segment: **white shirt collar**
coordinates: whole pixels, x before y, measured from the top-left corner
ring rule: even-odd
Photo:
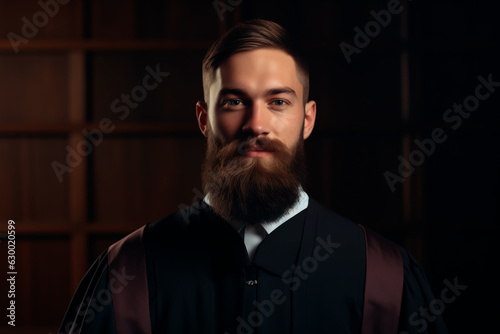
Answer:
[[[298,201],[281,217],[274,221],[261,223],[261,224],[268,234],[269,234],[288,220],[307,208],[309,201],[309,197],[305,191],[301,188],[300,188]],[[245,225],[245,223],[237,221],[232,221],[228,223],[233,226],[239,233]],[[210,207],[210,201],[208,193],[203,199]]]

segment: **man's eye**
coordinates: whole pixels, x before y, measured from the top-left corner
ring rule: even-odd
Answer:
[[[242,101],[237,99],[232,99],[224,101],[223,105],[228,106],[240,106],[242,103]]]
[[[276,99],[276,100],[271,101],[271,106],[279,110],[283,110],[287,108],[290,104],[288,101],[280,99]]]

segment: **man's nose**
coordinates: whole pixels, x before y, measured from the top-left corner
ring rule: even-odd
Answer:
[[[245,121],[241,131],[252,134],[254,136],[265,135],[269,134],[270,130],[270,112],[264,103],[252,103],[247,110]]]

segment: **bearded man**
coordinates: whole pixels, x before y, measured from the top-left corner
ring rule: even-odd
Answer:
[[[208,51],[203,63],[204,100],[196,104],[196,115],[200,129],[207,138],[207,150],[202,176],[205,198],[184,210],[143,227],[109,248],[94,264],[80,284],[61,326],[61,333],[358,333],[428,333],[431,328],[442,334],[446,331],[422,270],[406,251],[377,235],[328,210],[309,197],[305,191],[306,171],[303,144],[313,130],[316,114],[316,102],[308,100],[309,80],[307,65],[287,32],[275,22],[252,20],[235,27],[219,38]]]

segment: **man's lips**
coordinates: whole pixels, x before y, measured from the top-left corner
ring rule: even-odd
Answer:
[[[266,151],[262,146],[258,145],[254,145],[247,151]]]
[[[266,156],[272,154],[272,151],[269,151],[259,145],[254,145],[248,149],[245,154],[248,157],[261,157]]]

